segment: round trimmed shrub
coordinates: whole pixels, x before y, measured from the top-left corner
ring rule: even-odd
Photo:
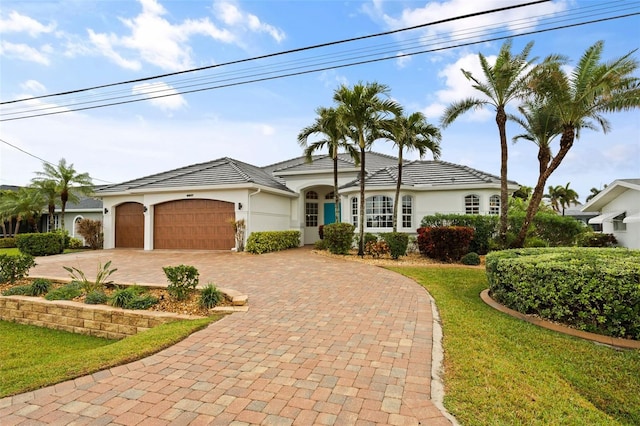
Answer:
[[[351,249],[355,227],[351,224],[347,223],[335,223],[324,226],[324,240],[326,241],[329,251],[334,254],[348,254]]]
[[[525,314],[534,314],[546,319],[563,323],[578,329],[614,337],[640,339],[640,251],[615,248],[529,248],[488,253],[486,260],[486,268],[491,296],[497,301],[510,308]]]
[[[470,265],[474,266],[479,265],[481,264],[481,260],[479,255],[477,253],[473,252],[469,252],[461,258],[461,263],[465,265]]]

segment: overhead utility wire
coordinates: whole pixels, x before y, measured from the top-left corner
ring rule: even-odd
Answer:
[[[443,36],[420,36],[400,43],[392,42],[354,49],[337,53],[330,53],[268,65],[249,68],[238,71],[229,71],[210,75],[170,81],[170,88],[165,82],[151,83],[145,91],[141,91],[132,94],[130,89],[113,91],[80,97],[63,104],[41,106],[28,109],[5,108],[1,115],[5,117],[10,116],[101,102],[137,97],[144,99],[154,98],[150,94],[158,94],[162,93],[173,94],[183,89],[245,78],[261,76],[304,68],[301,64],[316,62],[306,67],[325,65],[332,62],[341,62],[335,58],[360,59],[376,55],[387,54],[398,51],[406,51],[436,44]],[[569,21],[579,17],[584,18],[593,16],[604,8],[595,6],[590,6],[584,8],[574,9],[575,14],[569,15],[566,11],[561,15],[547,14],[529,17],[496,24],[487,25],[452,33],[448,38],[460,41],[471,38],[471,35],[486,32],[487,29],[496,29],[508,24],[510,31],[527,29],[533,26],[540,26]],[[251,73],[255,70],[266,70],[276,69],[270,72]],[[331,61],[317,62],[320,58],[331,57]],[[299,66],[288,68],[281,68],[287,64],[294,64]],[[353,56],[357,52],[370,53],[366,55]],[[493,32],[497,34],[507,32],[507,29]],[[220,78],[230,74],[233,78],[222,79]],[[544,17],[550,17],[547,21],[543,21]],[[434,43],[425,43],[432,39]],[[629,6],[621,9],[628,10]],[[625,2],[624,7],[630,4]],[[465,38],[461,35],[470,35]],[[186,84],[197,82],[201,83],[193,84]],[[617,12],[622,11],[618,7]]]
[[[111,106],[121,105],[178,95],[187,94],[260,82],[302,75],[335,69],[345,68],[364,64],[380,62],[388,60],[428,53],[475,45],[477,44],[536,34],[597,23],[618,19],[640,15],[640,11],[628,14],[560,26],[512,35],[495,37],[464,43],[410,53],[401,53],[391,56],[348,63],[349,64],[335,65],[308,70],[268,77],[257,78],[250,80],[208,87],[149,97],[116,102],[59,111],[24,116],[11,118],[0,119],[0,122],[7,121],[11,121],[44,116],[54,115],[69,112],[88,110]]]
[[[293,64],[297,65],[317,61],[321,58],[331,57],[334,61],[339,62],[336,58],[344,58],[355,59],[354,54],[369,52],[371,57],[375,53],[382,54],[389,53],[390,46],[395,51],[405,51],[431,45],[443,38],[440,34],[432,36],[421,36],[408,39],[402,42],[390,42],[348,50],[337,53],[330,52],[312,57],[296,59],[275,64],[252,67],[243,70],[227,71],[214,74],[169,81],[170,87],[166,89],[167,83],[162,82],[150,83],[146,91],[132,94],[130,88],[83,95],[70,100],[65,104],[47,105],[26,109],[19,107],[4,107],[1,115],[8,116],[48,110],[133,97],[143,97],[148,98],[149,94],[171,91],[231,80],[220,80],[222,76],[232,75],[237,79],[241,77],[253,77],[268,73],[248,74],[257,70],[275,69],[279,72],[293,69],[281,69],[283,65]],[[606,12],[620,11],[632,9],[631,3],[619,1],[617,6],[610,3],[606,6],[596,5],[591,5],[575,9],[562,11],[558,14],[550,13],[522,18],[496,24],[490,24],[454,32],[450,34],[449,39],[464,40],[475,34],[480,34],[508,25],[510,31],[527,29],[533,25],[540,26],[581,18],[585,18]],[[508,30],[494,31],[494,34],[507,31]],[[325,64],[316,62],[314,66]],[[195,82],[201,83],[186,85]],[[433,40],[434,43],[426,43]]]
[[[57,167],[57,165],[49,161],[35,155],[1,138],[0,137],[0,142],[1,142],[27,155],[37,159],[41,161],[54,167]],[[96,178],[92,178],[92,180],[98,181],[106,183],[113,184],[114,182],[104,180]]]
[[[359,40],[378,37],[430,26],[473,17],[514,9],[547,2],[551,0],[537,0],[532,2],[498,8],[493,9],[440,20],[414,26],[373,34],[319,44],[253,57],[186,70],[169,73],[148,77],[101,85],[85,88],[33,97],[1,102],[0,105],[15,103],[32,100],[71,94],[120,85],[135,83],[198,71],[247,62],[289,54],[318,48],[347,43]]]

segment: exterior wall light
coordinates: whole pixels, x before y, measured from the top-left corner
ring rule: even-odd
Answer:
[[[243,206],[242,203],[238,203],[238,210],[242,210]]]
[[[104,214],[108,214],[109,212],[110,211],[106,208],[104,208]]]

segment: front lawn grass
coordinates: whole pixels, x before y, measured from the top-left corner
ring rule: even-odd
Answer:
[[[0,248],[0,255],[3,254],[15,256],[15,255],[19,255],[20,253],[19,249],[14,247],[15,248]]]
[[[111,340],[16,323],[0,321],[0,398],[40,388],[108,368],[134,361],[155,353],[180,341],[196,331],[204,328],[212,322],[219,319],[224,315],[217,315],[201,319],[172,322],[120,340]]]
[[[464,425],[560,425],[640,425],[640,351],[618,350],[556,333],[510,317],[495,310],[484,304],[478,294],[488,287],[484,270],[463,268],[414,268],[404,267],[392,269],[414,279],[426,288],[436,301],[443,324],[445,359],[444,364],[445,406]]]

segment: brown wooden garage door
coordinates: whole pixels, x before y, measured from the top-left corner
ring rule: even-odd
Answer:
[[[115,248],[144,248],[144,218],[143,205],[135,202],[127,202],[116,207],[115,243]]]
[[[235,208],[234,203],[215,200],[194,199],[190,200],[180,200],[159,204],[154,207],[154,249],[191,249],[214,250],[229,250],[235,246],[235,242],[233,229],[229,222],[235,218]]]

